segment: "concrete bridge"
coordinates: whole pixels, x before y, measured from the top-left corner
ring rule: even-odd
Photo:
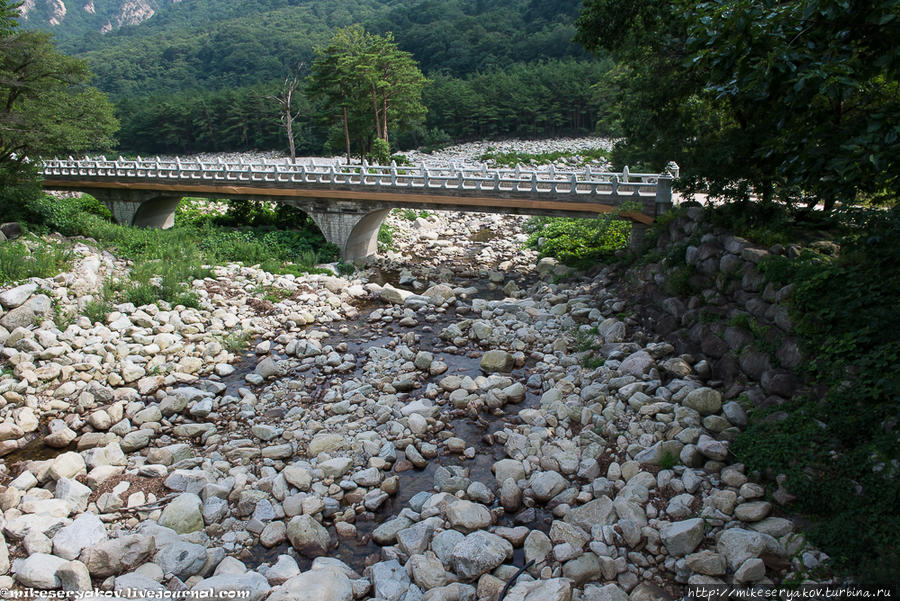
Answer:
[[[571,172],[550,168],[497,169],[462,167],[345,165],[335,161],[323,164],[276,161],[238,162],[186,160],[70,159],[44,160],[41,169],[44,189],[87,192],[105,204],[119,224],[165,228],[173,226],[175,209],[184,196],[271,201],[293,205],[308,214],[320,228],[326,240],[340,247],[343,260],[357,261],[376,253],[379,226],[392,207],[575,217],[591,217],[625,208],[621,216],[633,220],[632,245],[641,242],[646,227],[671,206],[671,183],[679,168],[673,163],[666,174],[638,174],[601,172],[587,168]]]

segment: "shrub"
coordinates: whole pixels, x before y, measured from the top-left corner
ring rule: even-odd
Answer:
[[[389,165],[391,161],[390,145],[387,141],[380,138],[378,138],[373,141],[371,151],[369,155],[369,160],[372,164],[379,165]]]
[[[378,232],[377,241],[379,250],[389,250],[394,248],[394,243],[393,239],[394,235],[394,228],[390,225],[386,223],[382,223]]]
[[[541,256],[551,256],[570,266],[583,269],[610,257],[618,250],[627,247],[631,224],[608,214],[594,218],[564,218],[542,217],[532,218],[526,225],[526,231],[531,232],[525,247],[538,249],[538,241],[542,241],[539,249]]]

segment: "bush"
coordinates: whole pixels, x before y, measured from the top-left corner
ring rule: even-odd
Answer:
[[[778,410],[786,413],[785,420],[766,419],[772,412],[760,412],[733,446],[734,453],[754,471],[787,474],[785,488],[798,497],[794,508],[815,518],[809,538],[831,556],[837,568],[849,574],[860,584],[897,583],[900,579],[896,534],[900,521],[896,508],[900,505],[900,442],[897,432],[900,409],[900,337],[900,317],[895,306],[900,294],[900,208],[887,211],[870,210],[864,223],[857,213],[849,223],[838,258],[807,251],[794,261],[779,259],[762,264],[765,272],[795,286],[790,302],[791,316],[809,359],[804,375],[826,392],[808,395]]]
[[[631,224],[612,215],[604,215],[594,218],[568,218],[538,217],[530,219],[525,230],[531,234],[526,242],[526,247],[540,250],[540,255],[553,257],[565,264],[575,268],[584,269],[611,256],[618,250],[627,247]]]
[[[377,242],[379,250],[389,250],[394,248],[394,228],[390,225],[386,223],[382,223],[377,237]]]
[[[387,141],[377,137],[373,142],[371,151],[369,155],[369,163],[377,165],[389,165],[391,161],[390,145]]]

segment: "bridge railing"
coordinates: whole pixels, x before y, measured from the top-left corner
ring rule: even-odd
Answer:
[[[332,186],[368,186],[429,191],[446,190],[503,193],[544,193],[583,196],[645,197],[656,196],[658,202],[670,202],[671,179],[677,176],[677,164],[665,174],[630,173],[627,168],[620,172],[601,171],[589,166],[578,170],[559,169],[552,166],[541,168],[526,167],[504,168],[417,165],[413,166],[389,166],[303,163],[226,161],[141,159],[72,159],[43,160],[41,174],[48,179],[76,179],[175,180],[185,183],[261,183],[271,186],[294,186],[298,184]],[[660,191],[669,190],[669,199],[659,199]]]

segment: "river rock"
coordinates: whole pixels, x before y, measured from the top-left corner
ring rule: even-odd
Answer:
[[[490,511],[483,505],[464,500],[458,500],[450,505],[446,510],[445,517],[450,523],[452,527],[465,533],[481,529],[490,526],[492,519]]]
[[[406,593],[410,586],[411,582],[406,570],[400,564],[397,560],[378,562],[370,567],[370,576],[376,597],[384,599],[387,601],[400,601]]]
[[[704,521],[698,517],[669,524],[660,528],[660,537],[666,548],[671,555],[678,557],[692,553],[700,543],[704,536]]]
[[[177,541],[167,545],[158,551],[154,557],[154,561],[162,570],[166,574],[172,574],[179,579],[184,580],[198,573],[203,567],[207,560],[206,550],[204,546],[181,541]]]
[[[546,471],[533,474],[530,481],[530,486],[537,501],[542,503],[546,502],[564,490],[568,485],[567,479],[557,472],[553,471]]]
[[[313,518],[309,515],[300,515],[292,518],[287,526],[287,537],[295,550],[309,557],[314,557],[326,554],[330,543],[330,537],[327,530]]]
[[[177,496],[164,508],[159,519],[159,524],[172,529],[181,534],[203,529],[204,525],[202,513],[202,500],[195,494],[187,492]]]
[[[720,392],[711,388],[706,387],[702,387],[691,391],[684,399],[683,405],[692,409],[705,416],[718,413],[722,407],[722,396]]]
[[[37,285],[33,283],[28,283],[7,290],[0,293],[0,304],[5,310],[14,309],[25,303],[37,289]]]
[[[12,570],[17,582],[23,586],[43,590],[54,589],[58,588],[60,584],[57,572],[67,563],[67,559],[44,553],[35,553],[24,559],[15,559]]]
[[[546,580],[538,580],[530,582],[519,582],[508,591],[504,601],[571,601],[572,597],[572,586],[570,582],[567,578],[553,578]]]
[[[578,526],[589,532],[594,525],[611,525],[615,523],[617,518],[613,502],[606,496],[602,496],[581,506],[570,510],[566,515],[564,520]]]
[[[490,350],[483,354],[480,364],[480,368],[486,373],[502,372],[510,372],[515,364],[515,360],[511,354],[505,351],[499,350]]]
[[[718,553],[724,556],[730,569],[735,570],[747,560],[751,558],[760,556],[766,548],[766,542],[763,534],[738,528],[731,528],[721,533],[716,546]]]
[[[248,594],[250,595],[242,598],[251,601],[262,601],[272,590],[264,576],[256,572],[248,572],[243,574],[226,574],[216,575],[199,581],[190,590],[195,591],[201,591],[216,598],[227,598],[219,595],[227,592]],[[286,601],[287,597],[277,597],[282,601]],[[303,597],[293,597],[295,601]],[[273,595],[268,599],[276,599]]]
[[[481,575],[494,569],[512,556],[514,550],[510,542],[496,535],[483,531],[478,531],[468,535],[454,547],[452,554],[452,564],[454,572],[464,579],[472,581]]]
[[[70,524],[59,530],[53,538],[53,554],[68,560],[76,559],[83,549],[106,539],[107,535],[103,522],[93,513],[85,512],[80,515]]]
[[[156,548],[152,537],[139,535],[129,535],[120,538],[102,541],[88,547],[82,552],[80,559],[88,568],[92,576],[102,578],[131,570],[143,563],[154,553]]]

